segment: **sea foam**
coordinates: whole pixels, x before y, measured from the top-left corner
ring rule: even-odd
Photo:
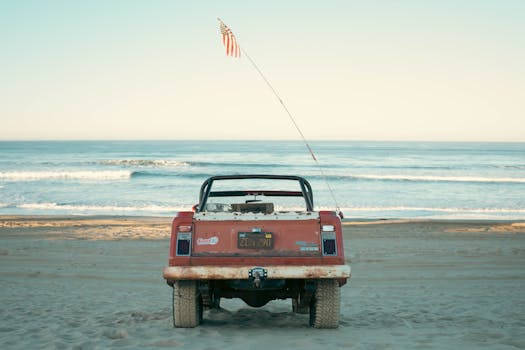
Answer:
[[[342,212],[393,212],[397,211],[410,212],[434,212],[455,213],[459,212],[466,213],[525,213],[525,208],[462,208],[430,207],[422,207],[400,206],[379,206],[377,207],[350,207],[342,208]]]
[[[444,176],[422,175],[378,175],[372,174],[370,175],[365,174],[361,175],[349,175],[345,177],[357,179],[383,180],[400,181],[411,181],[434,182],[463,182],[486,183],[525,183],[525,178],[503,177],[490,177],[468,176]]]
[[[190,206],[163,206],[155,205],[133,206],[122,206],[100,205],[75,205],[61,204],[50,202],[46,203],[30,203],[20,204],[16,206],[17,208],[33,210],[45,210],[79,212],[140,212],[151,213],[170,212],[172,213],[180,211],[189,210]]]
[[[106,165],[130,166],[135,167],[185,167],[190,166],[190,163],[182,161],[169,160],[159,159],[152,159],[154,160],[146,159],[116,159],[112,160],[105,160],[100,162],[101,164]]]
[[[50,180],[88,180],[92,181],[99,180],[125,180],[130,178],[132,174],[132,171],[120,170],[116,170],[114,171],[22,171],[0,172],[0,180],[11,181],[27,181]]]
[[[50,202],[42,203],[28,203],[16,205],[17,208],[25,209],[82,212],[120,212],[171,213],[190,210],[191,205],[170,206],[166,206],[147,204],[140,206],[90,205],[79,205],[61,204]],[[340,210],[346,214],[361,212],[381,212],[385,213],[392,212],[416,212],[439,213],[489,214],[525,214],[525,208],[462,208],[399,206],[364,206],[362,207],[344,207]],[[281,207],[277,209],[282,212],[291,211],[300,211],[305,208],[293,207]],[[334,210],[334,208],[322,206],[316,210]],[[0,207],[6,207],[11,205],[0,203]]]

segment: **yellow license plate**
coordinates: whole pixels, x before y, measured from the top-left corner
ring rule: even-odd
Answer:
[[[238,232],[238,249],[273,249],[273,233],[245,232]]]

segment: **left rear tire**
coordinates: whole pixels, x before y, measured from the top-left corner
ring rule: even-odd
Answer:
[[[173,321],[174,327],[181,328],[193,328],[198,326],[202,322],[203,310],[202,299],[198,290],[196,281],[175,281],[173,285],[173,300],[172,304],[173,314]]]

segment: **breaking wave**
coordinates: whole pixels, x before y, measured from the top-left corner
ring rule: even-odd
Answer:
[[[16,205],[17,208],[33,210],[65,211],[80,212],[106,212],[110,213],[119,212],[154,212],[158,213],[160,212],[171,213],[184,210],[190,210],[192,206],[163,206],[155,205],[133,206],[121,206],[99,205],[75,205],[52,203],[29,203],[25,204]]]
[[[187,172],[155,171],[139,170],[135,171],[129,170],[109,170],[87,171],[78,170],[60,171],[50,171],[14,171],[0,172],[0,180],[7,181],[28,181],[51,180],[74,180],[97,181],[128,180],[132,178],[143,177],[175,177],[198,178],[205,178],[212,175],[205,172]],[[508,183],[525,184],[525,178],[519,177],[489,177],[467,176],[445,176],[423,175],[389,175],[367,174],[352,174],[350,175],[329,175],[328,178],[337,181],[350,181],[355,180],[409,182],[448,182],[471,183]],[[177,167],[189,166],[189,163],[181,162],[177,162]],[[319,178],[319,175],[313,175],[306,178]]]
[[[344,207],[340,210],[348,217],[358,217],[362,215],[376,217],[393,217],[416,218],[449,215],[468,218],[474,215],[479,218],[503,218],[507,217],[518,218],[522,218],[525,213],[525,208],[471,208],[423,207],[401,206],[365,206],[361,207]],[[6,207],[41,211],[45,213],[62,212],[77,214],[84,214],[88,213],[99,214],[115,214],[122,213],[127,215],[140,214],[158,214],[162,215],[167,214],[173,215],[177,212],[191,210],[191,205],[167,206],[149,204],[129,206],[108,205],[68,204],[61,204],[51,202],[47,203],[30,203],[14,205],[9,205],[4,203],[0,203],[0,208]],[[275,208],[281,211],[290,211],[303,210],[303,208],[289,207],[283,207],[281,208]],[[334,210],[334,208],[321,206],[315,210]],[[404,213],[400,217],[398,213]]]
[[[455,213],[461,212],[462,213],[489,214],[521,213],[525,213],[525,208],[443,208],[421,207],[397,206],[393,206],[389,207],[351,207],[343,208],[342,211],[353,212],[432,212]]]
[[[119,160],[107,160],[99,162],[104,165],[132,166],[139,167],[186,167],[192,165],[188,162],[171,160],[159,160],[137,159],[123,159]]]
[[[525,178],[501,177],[487,177],[465,176],[443,176],[421,175],[368,175],[352,175],[342,176],[344,177],[352,179],[378,180],[393,181],[407,181],[430,182],[459,182],[482,183],[525,183]]]
[[[27,181],[50,180],[87,180],[91,181],[110,180],[125,180],[131,178],[132,172],[123,170],[118,170],[114,171],[22,171],[0,172],[0,180],[11,181]]]
[[[431,207],[391,206],[378,206],[376,207],[347,207],[341,209],[347,218],[389,218],[420,219],[457,220],[523,220],[525,216],[525,208],[467,208],[439,207],[435,208]]]

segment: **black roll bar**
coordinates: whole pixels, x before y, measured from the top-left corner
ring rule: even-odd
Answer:
[[[313,211],[314,204],[313,203],[313,195],[310,183],[305,179],[299,176],[283,175],[254,174],[256,175],[224,175],[211,177],[204,181],[200,189],[199,202],[197,210],[199,212],[203,212],[210,194],[213,182],[217,180],[258,179],[283,180],[291,180],[298,181],[300,185],[303,198],[305,199],[307,211]]]

